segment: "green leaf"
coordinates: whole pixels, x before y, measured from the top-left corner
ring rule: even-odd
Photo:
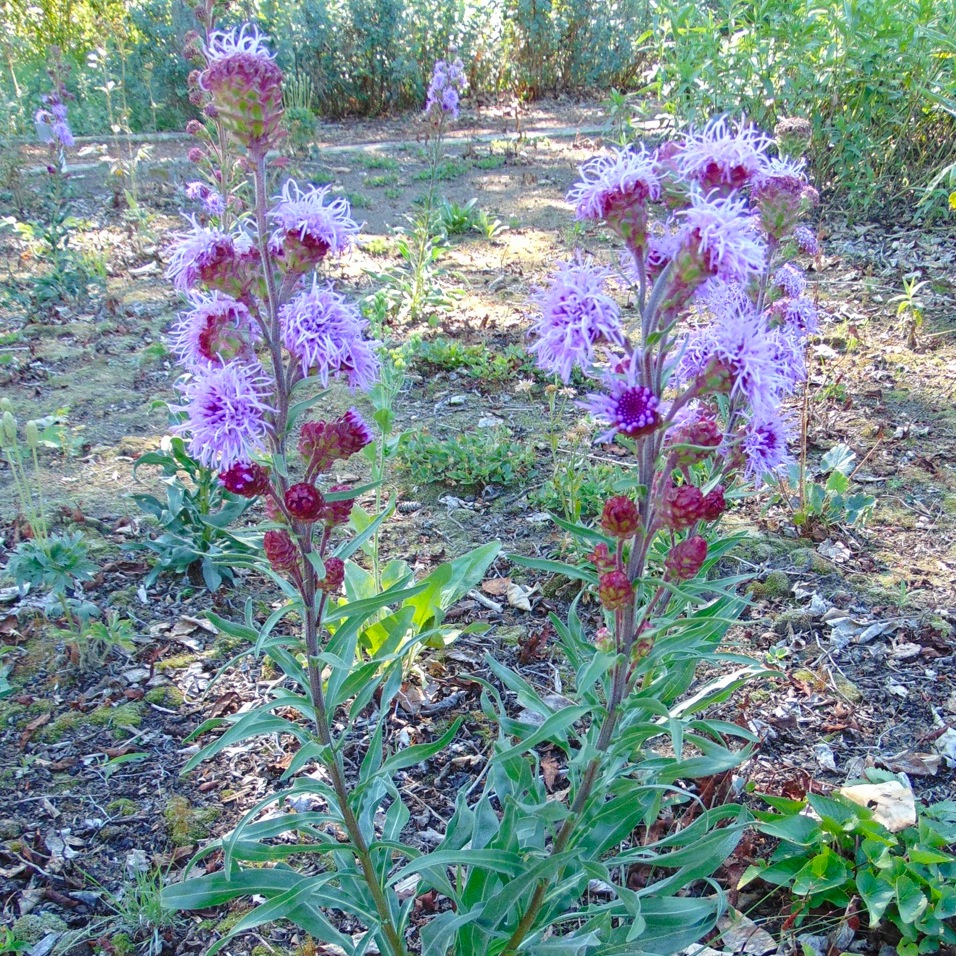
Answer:
[[[882,879],[871,870],[866,868],[861,868],[857,875],[856,882],[857,889],[868,911],[870,928],[876,928],[879,924],[885,911],[895,897],[894,887]]]
[[[907,876],[903,875],[896,880],[895,889],[896,900],[901,920],[905,923],[914,923],[928,906],[928,900],[916,882]]]

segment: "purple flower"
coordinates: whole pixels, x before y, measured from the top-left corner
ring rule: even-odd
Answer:
[[[802,295],[795,298],[784,298],[773,303],[769,310],[771,317],[779,319],[785,327],[792,330],[801,336],[811,335],[817,333],[819,327],[817,306],[810,300]]]
[[[210,66],[211,64],[241,56],[246,56],[265,61],[274,59],[267,46],[269,38],[259,32],[258,27],[248,23],[228,31],[216,31],[210,35],[208,44],[204,45],[203,52]]]
[[[789,297],[794,298],[801,296],[806,287],[806,280],[802,271],[788,262],[779,268],[774,274],[771,281]]]
[[[181,314],[177,323],[170,331],[170,345],[184,366],[190,370],[204,367],[212,362],[224,362],[251,354],[251,345],[259,338],[259,332],[247,307],[231,297],[217,291],[210,294],[194,292],[188,297],[193,308]]]
[[[594,416],[607,422],[611,427],[596,438],[600,443],[612,442],[617,433],[633,438],[649,433],[659,425],[661,418],[659,411],[660,401],[650,388],[640,384],[640,353],[636,350],[622,371],[605,374],[603,381],[608,392],[604,394],[590,394],[581,404]]]
[[[758,487],[762,484],[763,478],[783,467],[790,459],[787,443],[789,430],[783,418],[775,411],[764,410],[759,414],[755,413],[744,427],[739,447],[744,459],[744,476]]]
[[[192,228],[173,237],[175,241],[170,251],[169,264],[165,274],[178,290],[185,293],[201,282],[211,286],[226,285],[239,277],[239,270],[246,260],[256,259],[258,255],[249,237],[241,233],[233,235],[217,228],[198,225],[194,217],[186,216]]]
[[[205,210],[210,216],[221,216],[225,209],[225,201],[221,193],[204,183],[196,181],[185,184],[184,190],[186,197],[193,201],[202,203]]]
[[[259,365],[234,361],[224,364],[211,364],[195,371],[179,388],[185,401],[182,406],[174,407],[174,411],[185,411],[188,420],[172,429],[188,438],[189,453],[207,467],[225,471],[235,464],[251,461],[255,452],[262,450],[268,427],[265,416],[271,409],[267,403],[269,384]]]
[[[326,204],[325,199],[331,188],[327,186],[302,188],[291,178],[285,184],[280,196],[276,197],[276,203],[268,216],[277,227],[270,237],[270,247],[277,254],[285,253],[298,264],[306,268],[316,263],[329,253],[340,253],[347,248],[360,228],[350,216],[350,203],[340,197]]]
[[[791,327],[784,327],[772,330],[769,334],[783,394],[791,394],[806,378],[806,337],[798,330]]]
[[[376,379],[379,365],[372,342],[365,340],[362,336],[367,323],[355,307],[333,289],[332,282],[320,286],[317,277],[313,276],[312,289],[299,294],[279,310],[279,317],[284,345],[288,351],[300,361],[303,374],[314,371],[324,387],[332,374],[346,374],[350,388],[369,389]]]
[[[459,115],[459,105],[460,95],[466,87],[463,63],[459,58],[450,64],[443,60],[438,60],[435,64],[427,93],[424,113],[435,121],[447,116],[456,120]]]
[[[617,303],[602,291],[610,272],[588,261],[576,260],[561,266],[553,277],[551,285],[536,296],[543,312],[531,330],[540,338],[531,347],[541,367],[558,375],[567,384],[574,364],[584,368],[592,365],[595,345],[603,341],[624,348],[627,340],[621,325]]]
[[[681,258],[688,257],[691,269],[695,263],[711,275],[715,275],[726,281],[747,282],[752,276],[761,272],[765,263],[765,246],[757,235],[753,219],[747,213],[746,201],[742,198],[722,197],[712,193],[705,198],[694,192],[689,208],[677,211],[684,219],[678,236],[682,249]]]
[[[799,249],[807,255],[814,256],[818,255],[820,251],[819,243],[816,234],[808,226],[799,226],[794,229],[793,238]]]
[[[763,171],[767,163],[766,151],[774,141],[754,127],[739,123],[729,124],[724,116],[709,122],[701,132],[691,132],[676,158],[677,168],[683,177],[698,182],[705,193],[715,188],[724,191],[737,189],[752,181]]]
[[[63,149],[71,149],[75,144],[75,140],[71,130],[66,120],[66,106],[61,103],[56,103],[51,106],[51,110],[39,109],[35,115],[35,124],[38,137],[43,144],[56,144]]]
[[[581,179],[567,194],[567,201],[575,206],[575,219],[606,220],[615,227],[623,220],[634,218],[636,212],[646,228],[646,201],[659,201],[661,194],[661,183],[656,161],[642,146],[638,149],[622,148],[609,155],[595,157],[578,168]]]

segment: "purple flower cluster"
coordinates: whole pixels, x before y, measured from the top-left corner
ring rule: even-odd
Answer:
[[[451,63],[441,60],[436,61],[428,89],[424,113],[432,120],[439,121],[444,118],[458,119],[460,98],[467,85],[462,60],[456,59]]]
[[[49,99],[49,109],[43,108],[37,110],[34,118],[38,137],[43,144],[50,144],[63,150],[72,148],[75,144],[75,139],[67,120],[67,106],[52,95],[44,99]]]
[[[184,192],[187,198],[194,202],[200,202],[208,215],[217,217],[222,215],[225,211],[226,205],[225,199],[219,191],[202,182],[194,181],[185,185]]]
[[[308,186],[304,189],[290,179],[285,184],[268,216],[276,228],[270,238],[270,248],[274,254],[301,262],[307,267],[318,262],[330,253],[339,254],[348,248],[360,228],[351,217],[349,203],[342,197],[325,203],[331,187]]]

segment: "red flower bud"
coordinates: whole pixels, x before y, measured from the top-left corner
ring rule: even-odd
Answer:
[[[705,460],[711,452],[720,445],[722,438],[721,430],[715,419],[707,416],[701,416],[674,429],[668,436],[668,444],[677,454],[677,464],[681,467],[687,467]],[[675,448],[672,446],[693,446]]]
[[[619,570],[604,573],[599,580],[599,598],[602,604],[606,609],[614,611],[622,609],[633,599],[634,591],[633,586],[625,573]]]
[[[672,581],[682,581],[691,579],[698,573],[706,558],[708,549],[706,540],[700,536],[693,536],[682,541],[673,547],[665,560],[666,579]]]
[[[265,533],[263,542],[265,554],[272,568],[277,572],[286,572],[298,570],[298,550],[287,532],[283,530],[270,530]]]
[[[256,463],[244,463],[238,462],[224,472],[220,473],[219,478],[226,490],[234,494],[247,498],[253,498],[263,494],[269,489],[269,471]]]
[[[615,557],[610,554],[608,547],[606,543],[602,542],[596,545],[592,553],[588,555],[588,559],[594,564],[598,571],[605,572],[615,569],[617,563]]]
[[[324,564],[327,576],[317,583],[317,588],[327,593],[337,592],[341,587],[344,581],[345,570],[344,563],[341,559],[334,557],[329,557],[324,559]]]
[[[640,516],[637,506],[633,500],[625,496],[615,496],[606,501],[601,515],[600,524],[603,531],[612,536],[624,539],[632,537],[639,529],[641,522]]]
[[[703,494],[697,486],[686,484],[679,486],[671,486],[665,493],[662,510],[662,519],[665,526],[672,530],[679,530],[689,527],[702,517],[703,501]]]
[[[191,147],[188,152],[187,157],[189,161],[197,164],[201,162],[205,156],[205,152],[199,147]]]
[[[326,501],[321,516],[323,521],[330,526],[340,525],[348,522],[354,502],[354,498],[351,497],[334,501]],[[330,488],[329,492],[337,492],[349,490],[349,485],[335,485]]]
[[[725,491],[723,485],[717,485],[709,492],[704,496],[701,511],[701,516],[704,521],[716,521],[723,513],[726,509]]]
[[[314,485],[307,482],[301,482],[290,487],[286,492],[284,498],[286,508],[293,518],[306,522],[313,522],[320,516],[325,503],[322,494]]]

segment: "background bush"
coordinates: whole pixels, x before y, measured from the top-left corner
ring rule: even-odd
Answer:
[[[683,125],[722,112],[747,116],[768,130],[783,116],[804,115],[813,125],[811,160],[818,185],[866,211],[921,197],[936,172],[955,161],[956,118],[944,107],[956,97],[952,66],[956,3],[930,0],[606,0],[248,0],[241,15],[254,14],[271,37],[282,67],[311,85],[313,111],[326,117],[369,116],[420,107],[435,58],[457,54],[465,62],[472,92],[487,98],[506,91],[527,99],[558,93],[598,93],[611,89],[639,91],[637,110],[647,116],[663,110]],[[104,87],[112,80],[134,130],[180,129],[190,113],[184,94],[187,66],[180,54],[183,35],[192,25],[190,5],[182,0],[0,0],[7,29],[0,36],[0,100],[5,107],[0,133],[30,134],[38,97],[46,85],[45,62],[49,42],[59,42],[73,67],[72,88],[78,97],[72,114],[77,133],[103,132],[109,126]]]

